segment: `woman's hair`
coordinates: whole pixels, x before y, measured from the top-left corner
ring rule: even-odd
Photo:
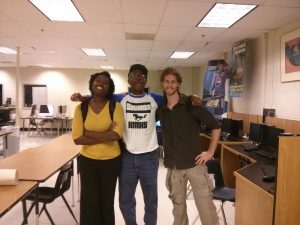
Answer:
[[[162,72],[160,77],[160,81],[163,82],[166,76],[171,74],[172,75],[176,77],[177,82],[181,84],[182,82],[182,77],[178,71],[174,68],[170,67],[165,68]]]
[[[109,88],[107,93],[105,97],[107,99],[111,99],[112,96],[115,90],[115,86],[114,82],[111,77],[111,75],[106,71],[102,71],[104,72],[96,73],[90,76],[89,85],[89,89],[91,93],[92,97],[94,94],[92,90],[92,87],[93,83],[96,78],[96,77],[100,76],[104,76],[108,78],[109,82]]]

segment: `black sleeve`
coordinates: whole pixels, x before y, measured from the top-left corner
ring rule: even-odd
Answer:
[[[217,129],[221,128],[221,126],[217,119],[204,107],[202,106],[190,106],[192,107],[191,110],[192,115],[196,118],[196,120],[200,122],[205,124],[208,128],[213,129]]]

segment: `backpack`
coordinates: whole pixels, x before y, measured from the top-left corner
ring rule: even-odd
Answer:
[[[82,114],[83,122],[84,123],[86,119],[88,111],[89,101],[85,101],[83,102],[82,102],[80,106]],[[111,120],[112,122],[113,120],[113,116],[116,105],[116,101],[112,100],[110,100],[109,103],[109,112]],[[121,138],[118,141],[121,151],[125,149],[125,144]]]

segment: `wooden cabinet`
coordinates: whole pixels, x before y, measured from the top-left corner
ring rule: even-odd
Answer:
[[[250,181],[242,176],[236,173],[236,200],[235,207],[236,205],[235,218],[235,225],[272,225],[273,207],[274,197],[270,194],[266,192],[255,184]]]
[[[300,170],[300,136],[283,136],[279,138],[279,146],[277,172],[277,188],[276,192],[275,213],[275,225],[293,225],[299,224],[300,218],[300,180],[299,176]]]
[[[235,225],[294,225],[299,224],[300,218],[300,180],[299,176],[300,168],[300,136],[279,136],[279,142],[278,157],[277,162],[265,160],[250,152],[246,152],[238,145],[227,145],[222,146],[221,155],[224,180],[227,185],[232,186],[234,181],[236,190],[235,217]],[[263,174],[261,169],[267,165],[277,165],[277,181],[272,183],[263,182],[262,178]],[[246,157],[250,160],[250,164],[245,167],[241,168],[238,163],[241,156]],[[269,192],[275,189],[275,193]]]

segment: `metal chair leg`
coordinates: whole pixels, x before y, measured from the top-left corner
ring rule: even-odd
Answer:
[[[78,222],[74,214],[69,205],[64,196],[65,195],[61,195],[61,196],[67,207],[69,211],[73,217],[76,222],[77,225],[78,223]]]
[[[25,224],[27,225],[28,223],[27,217],[26,200],[24,200],[22,201],[23,215],[23,220],[22,225]]]
[[[55,224],[51,216],[50,215],[50,214],[47,209],[45,204],[44,203],[43,207],[47,216],[49,219],[52,225],[56,225]],[[41,211],[42,213],[42,210]]]
[[[221,209],[224,221],[224,224],[227,225],[227,223],[224,210],[223,205],[224,202],[222,200],[221,205]]]

